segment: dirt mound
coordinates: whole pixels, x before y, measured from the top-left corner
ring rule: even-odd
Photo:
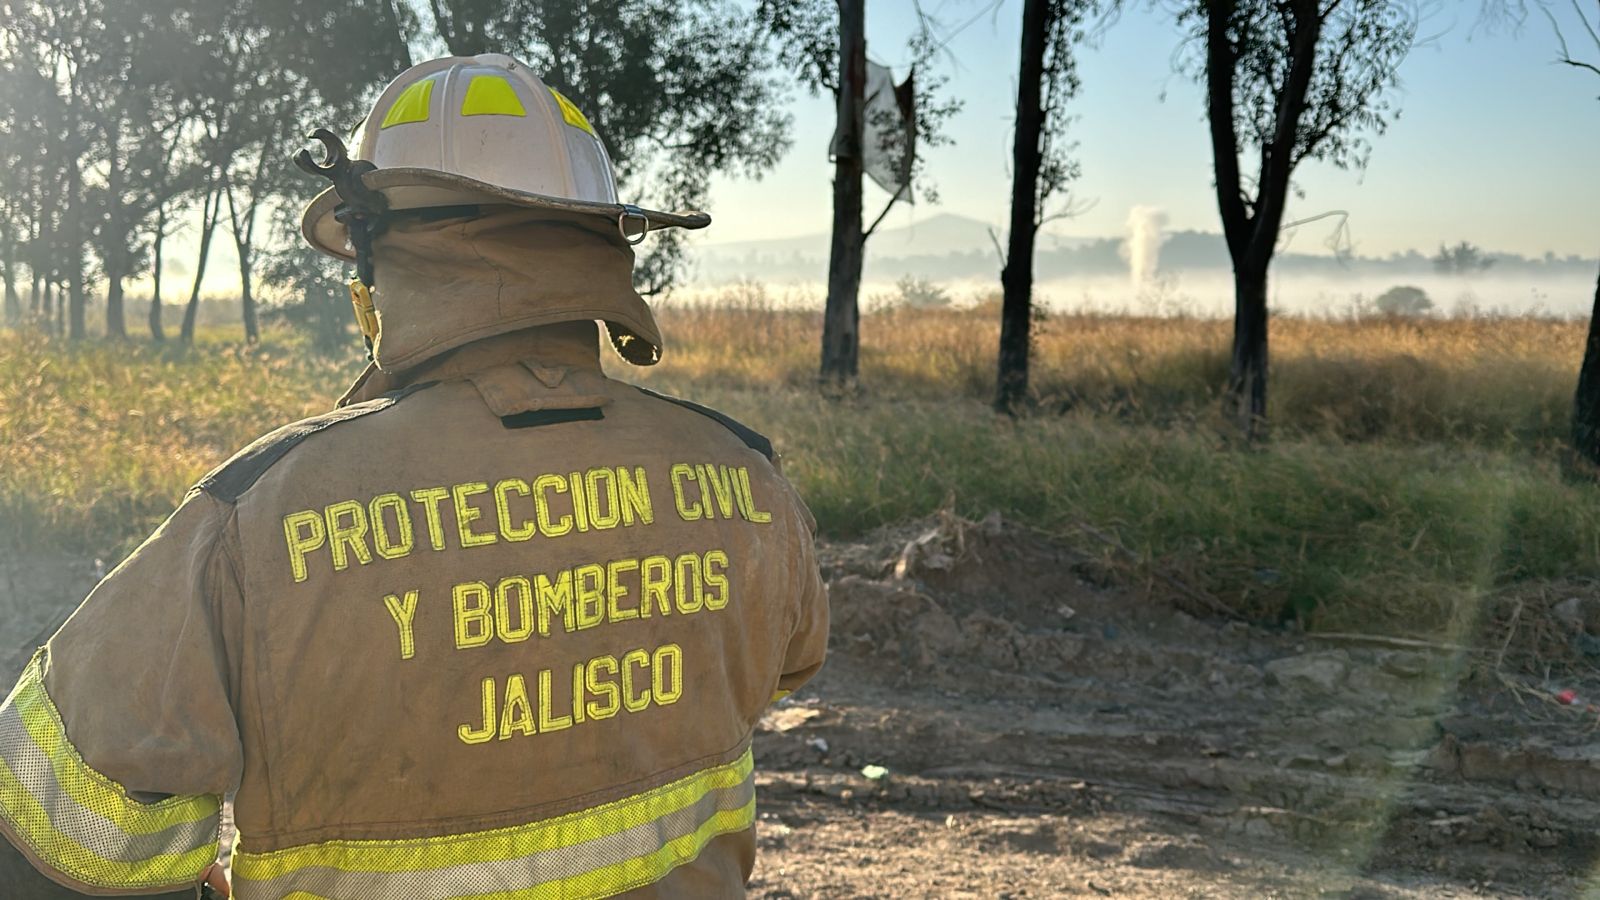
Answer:
[[[863,658],[892,659],[906,676],[936,674],[959,679],[969,677],[968,668],[989,673],[1044,673],[1064,671],[1084,650],[1084,640],[1072,623],[1078,612],[1074,602],[1104,605],[1104,598],[1083,576],[1093,573],[1086,559],[1030,531],[1004,523],[997,514],[975,523],[949,514],[880,536],[873,544],[853,548],[846,571],[830,583],[834,644],[838,650]]]

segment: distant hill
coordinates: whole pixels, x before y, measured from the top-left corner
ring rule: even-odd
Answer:
[[[1000,264],[989,229],[1003,239],[1003,230],[978,220],[942,212],[910,226],[880,229],[868,242],[865,277],[870,280],[892,280],[908,273],[939,280],[997,277]],[[719,282],[748,278],[764,280],[822,280],[828,260],[829,234],[820,233],[798,237],[708,244],[696,247],[691,254],[697,265],[697,280]],[[1128,272],[1128,265],[1122,254],[1122,237],[1072,238],[1046,233],[1041,235],[1035,273],[1041,279],[1111,276]],[[1382,276],[1397,278],[1433,274],[1428,254],[1412,251],[1387,257],[1353,257],[1342,260],[1326,253],[1282,253],[1275,263],[1277,272],[1315,274],[1331,278]],[[1175,231],[1165,235],[1159,255],[1158,273],[1225,272],[1230,264],[1222,235],[1213,232]],[[1531,259],[1513,254],[1489,253],[1495,261],[1492,273],[1517,272],[1553,275],[1593,271],[1594,261],[1574,256]]]

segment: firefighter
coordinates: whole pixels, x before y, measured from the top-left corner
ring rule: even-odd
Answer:
[[[201,479],[163,526],[109,575],[33,659],[0,710],[0,896],[195,895],[202,879],[223,890],[216,860],[222,798],[232,796],[239,835],[230,860],[236,898],[354,898],[741,896],[755,859],[751,732],[766,706],[807,681],[823,664],[828,608],[813,549],[814,523],[762,436],[715,411],[609,379],[600,369],[603,345],[636,366],[655,363],[663,344],[650,310],[631,286],[632,244],[657,227],[704,227],[709,217],[619,205],[606,151],[580,109],[510,57],[487,55],[434,60],[408,70],[384,91],[365,123],[354,162],[335,147],[319,169],[335,181],[304,213],[303,234],[320,251],[357,262],[356,303],[373,362],[333,411],[271,432]]]

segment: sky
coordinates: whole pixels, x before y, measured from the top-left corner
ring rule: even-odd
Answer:
[[[1355,252],[1379,257],[1413,248],[1429,254],[1442,242],[1469,241],[1499,252],[1593,256],[1600,252],[1600,77],[1554,62],[1559,46],[1548,21],[1536,17],[1514,32],[1489,33],[1477,26],[1477,2],[1441,0],[1424,21],[1422,31],[1432,39],[1414,50],[1400,67],[1399,118],[1375,143],[1368,168],[1353,173],[1310,161],[1295,176],[1304,196],[1291,202],[1289,221],[1333,210],[1346,210]],[[1131,209],[1150,206],[1166,212],[1169,228],[1219,231],[1201,88],[1173,70],[1173,55],[1183,38],[1171,17],[1136,1],[1096,45],[1079,50],[1083,87],[1072,107],[1071,133],[1083,171],[1074,196],[1092,206],[1082,215],[1050,226],[1057,236],[1105,237],[1124,234]],[[926,163],[941,200],[893,210],[884,227],[909,226],[944,211],[1002,226],[1007,217],[1021,0],[1005,0],[989,14],[990,0],[923,0],[923,6],[950,31],[971,20],[947,45],[947,90],[966,104],[948,127],[953,145],[931,149]],[[796,91],[792,101],[794,147],[775,169],[759,180],[719,176],[711,194],[714,223],[696,242],[714,243],[827,232],[831,221],[830,165],[825,151],[832,131],[833,102]],[[911,0],[876,0],[867,4],[868,55],[903,74],[916,16]],[[1290,244],[1297,252],[1324,252],[1330,227],[1309,224]],[[868,220],[888,197],[868,183]],[[1578,26],[1569,9],[1564,11],[1570,36]]]

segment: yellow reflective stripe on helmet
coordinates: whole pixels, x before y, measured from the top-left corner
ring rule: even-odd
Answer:
[[[460,111],[462,116],[495,115],[526,117],[526,112],[513,87],[505,77],[496,75],[474,75],[470,80]]]
[[[564,120],[568,124],[581,129],[595,136],[595,131],[583,113],[566,97],[551,86],[549,89],[561,110]]]
[[[755,820],[753,764],[748,748],[736,761],[701,771],[673,783],[598,807],[540,822],[468,834],[388,841],[337,841],[252,855],[243,844],[234,856],[233,873],[239,889],[267,896],[404,896],[421,900],[467,896],[497,896],[522,898],[602,896],[659,880],[675,867],[695,858],[713,837],[750,828]],[[506,885],[519,885],[509,892],[495,893]]]
[[[388,111],[380,126],[380,131],[395,125],[418,122],[425,122],[429,119],[430,99],[436,79],[430,78],[415,83],[405,88]]]
[[[44,863],[85,885],[109,888],[167,887],[189,884],[216,855],[220,797],[174,797],[149,806],[133,800],[121,787],[88,766],[68,741],[58,713],[42,686],[42,650],[28,666],[15,688],[0,707],[0,818]]]

